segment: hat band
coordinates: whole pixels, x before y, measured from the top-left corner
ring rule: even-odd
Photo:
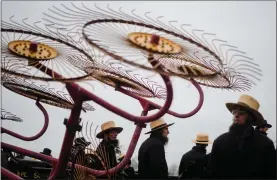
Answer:
[[[238,102],[237,104],[249,107],[252,108],[247,104],[242,102]]]
[[[207,140],[204,141],[200,140],[196,140],[196,142],[210,142]]]

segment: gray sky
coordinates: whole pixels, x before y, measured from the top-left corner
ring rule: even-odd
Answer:
[[[133,2],[109,2],[110,6],[115,8],[121,6],[129,11],[135,8],[140,12],[145,12],[150,11],[158,16],[162,15],[171,20],[177,20],[185,24],[190,24],[197,29],[202,29],[206,32],[214,33],[222,39],[226,40],[232,45],[237,46],[240,50],[245,52],[259,64],[263,74],[261,81],[248,92],[243,92],[256,98],[260,103],[260,111],[273,127],[269,131],[268,135],[274,142],[276,139],[276,3],[272,1],[270,2],[198,2],[200,1],[192,2]],[[203,87],[205,98],[202,109],[197,114],[190,118],[186,119],[180,119],[166,114],[164,117],[168,122],[175,122],[175,125],[170,127],[170,141],[166,148],[166,154],[168,165],[175,163],[179,164],[182,155],[189,150],[194,144],[190,141],[195,138],[197,133],[205,133],[209,134],[211,141],[221,134],[227,131],[231,123],[232,116],[226,108],[224,103],[237,101],[242,92],[235,92]],[[35,107],[35,101],[20,96],[2,87],[2,107],[25,120],[21,123],[3,121],[2,126],[27,136],[31,136],[37,133],[41,128],[43,124],[42,113]],[[39,152],[45,147],[50,148],[54,157],[58,157],[66,128],[63,124],[63,119],[69,117],[70,111],[43,104],[49,113],[50,121],[48,130],[40,139],[30,142],[25,142],[14,138],[8,135],[2,135],[2,141],[6,142]],[[2,19],[6,20],[12,15],[19,17],[27,17],[33,20],[40,20],[44,12],[53,5],[58,5],[61,3],[52,1],[51,2],[43,1],[25,2],[21,1],[19,2],[2,2]],[[114,120],[116,124],[125,128],[119,136],[120,141],[126,151],[135,127],[133,123],[110,112],[93,102],[88,102],[97,109],[92,112],[82,113],[81,116],[85,122],[90,121],[97,125],[109,120]],[[198,102],[198,93],[189,83],[181,79],[174,78],[174,99],[171,109],[181,113],[187,112],[193,109]],[[142,110],[138,102],[113,90],[113,89],[100,83],[94,82],[94,93],[111,103],[117,102],[118,106],[131,113],[139,115]],[[137,155],[137,152],[141,144],[148,136],[143,134],[151,129],[147,126],[142,132],[133,157]],[[53,87],[63,89],[62,85],[54,82]],[[162,105],[164,101],[154,100]],[[97,2],[100,4],[105,4],[105,2]],[[210,151],[211,147],[210,145],[207,150]],[[90,1],[85,3],[89,5]]]

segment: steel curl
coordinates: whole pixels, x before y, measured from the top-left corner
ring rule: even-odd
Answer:
[[[35,140],[39,138],[43,135],[44,135],[47,129],[48,129],[49,121],[49,117],[47,112],[45,108],[40,104],[38,100],[36,102],[37,107],[40,109],[44,116],[44,124],[42,128],[36,135],[28,137],[21,135],[15,132],[9,130],[3,127],[1,127],[1,133],[5,133],[12,136],[25,141],[31,141]]]
[[[6,111],[5,109],[1,108],[1,120],[9,120],[17,122],[23,122],[23,120],[19,117],[15,115],[10,112]]]

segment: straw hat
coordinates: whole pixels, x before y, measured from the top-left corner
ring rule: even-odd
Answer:
[[[213,142],[209,141],[209,137],[208,134],[197,134],[196,140],[192,140],[192,142],[200,144],[210,144]]]
[[[113,130],[118,132],[119,133],[124,129],[121,127],[117,127],[115,126],[115,122],[113,121],[109,121],[104,123],[101,125],[101,132],[100,132],[95,136],[100,139],[101,139],[105,136],[104,135],[105,132]]]
[[[248,112],[252,114],[254,118],[254,122],[252,122],[252,125],[257,126],[257,125],[261,125],[264,121],[264,119],[262,115],[258,110],[260,106],[259,102],[251,96],[247,95],[243,94],[245,95],[241,95],[237,103],[226,103],[226,106],[231,113],[235,108],[237,108],[238,107],[248,111]]]
[[[168,124],[164,121],[165,120],[161,118],[161,119],[156,120],[151,122],[150,125],[151,131],[150,131],[144,134],[148,134],[152,132],[163,128],[168,127],[174,124],[175,123]]]

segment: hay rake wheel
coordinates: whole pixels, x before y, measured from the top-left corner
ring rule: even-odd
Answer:
[[[31,99],[35,100],[39,100],[39,102],[41,102],[58,107],[68,109],[72,109],[74,104],[74,101],[70,98],[68,98],[68,94],[66,94],[60,91],[55,92],[55,89],[48,87],[48,88],[42,85],[36,85],[37,82],[34,82],[21,78],[10,77],[10,78],[2,80],[2,85],[6,88],[13,92]],[[82,107],[83,112],[84,111],[93,111],[95,110],[90,104],[86,103],[84,103]]]
[[[11,17],[9,22],[2,21],[1,33],[2,37],[1,46],[2,55],[1,64],[1,71],[10,74],[23,78],[47,81],[57,81],[61,82],[78,81],[87,77],[87,75],[68,63],[67,59],[69,54],[73,53],[77,55],[82,55],[83,59],[87,59],[91,61],[94,61],[89,54],[88,54],[81,48],[82,46],[80,40],[74,35],[67,35],[67,36],[60,34],[59,30],[51,27],[51,26],[42,27],[41,22],[36,22],[33,24],[27,23],[25,18],[21,23],[17,23]],[[38,69],[40,69],[41,65],[48,67],[63,75],[62,79],[55,77],[54,74],[47,76],[43,73],[39,73]]]
[[[56,168],[52,171],[50,175],[50,179],[55,179],[58,173],[62,173],[66,166],[68,155],[68,147],[70,147],[72,143],[73,139],[72,139],[77,129],[78,121],[78,117],[79,117],[83,101],[92,100],[103,106],[107,109],[120,115],[134,122],[139,122],[139,124],[146,122],[149,122],[158,118],[162,116],[167,110],[169,108],[172,101],[172,86],[168,77],[166,76],[161,76],[165,82],[168,94],[166,100],[165,105],[156,114],[146,117],[135,116],[120,109],[106,102],[94,95],[90,93],[76,84],[74,83],[66,82],[66,87],[75,102],[69,119],[65,123],[67,128],[65,134],[65,136],[60,156],[58,161],[52,161],[56,163]],[[136,130],[134,134],[132,142],[136,142],[130,146],[130,154],[128,158],[130,158],[134,149],[140,133],[142,129],[141,125],[138,125]],[[62,76],[48,68],[48,70],[44,65],[40,65],[40,71],[44,72],[49,75],[54,74],[55,77],[62,79]],[[12,148],[13,149],[19,149],[16,147],[12,146],[2,143],[3,146]],[[99,174],[104,174],[107,172],[99,171],[95,172]],[[44,157],[35,155],[35,157],[40,159]],[[35,154],[30,153],[31,157]],[[26,150],[22,153],[26,154]],[[88,171],[92,174],[94,172]]]
[[[91,63],[90,61],[85,61],[79,62],[75,60],[74,56],[68,60],[71,64],[83,71],[87,73],[90,76],[83,80],[97,80],[105,84],[114,88],[117,90],[118,88],[122,88],[134,94],[138,95],[142,97],[153,98],[166,99],[166,92],[165,88],[160,85],[156,82],[152,81],[148,78],[143,77],[137,73],[133,73],[128,66],[123,65],[113,61],[107,60],[110,63],[99,63],[99,61],[104,62],[104,59],[108,59],[100,56],[97,58],[98,62]],[[78,58],[79,59],[82,57]]]
[[[162,17],[153,18],[147,13],[143,16],[136,14],[134,9],[131,13],[123,12],[122,8],[115,10],[109,7],[101,8],[95,4],[93,8],[84,5],[78,6],[73,3],[70,5],[62,5],[62,7],[52,7],[45,15],[44,21],[52,24],[56,27],[68,29],[68,32],[77,30],[82,32],[83,36],[92,46],[97,48],[118,60],[135,66],[141,68],[169,75],[177,76],[186,79],[192,78],[200,84],[209,87],[235,90],[249,90],[256,81],[260,80],[261,72],[257,64],[253,63],[251,58],[248,58],[245,53],[239,50],[234,46],[228,45],[226,41],[221,40],[213,34],[196,29],[188,30],[189,26],[183,23],[179,26],[175,25],[176,21],[169,21],[169,23],[162,22]],[[159,62],[153,67],[148,64],[152,59]],[[155,69],[160,66],[164,68]]]

